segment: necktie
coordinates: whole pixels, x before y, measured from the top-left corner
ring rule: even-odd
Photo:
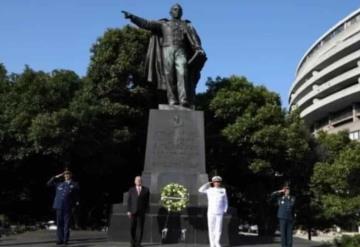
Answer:
[[[137,191],[138,195],[140,195],[141,189],[141,187],[137,187]]]

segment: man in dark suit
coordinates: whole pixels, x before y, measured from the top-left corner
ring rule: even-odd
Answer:
[[[281,239],[281,246],[284,247],[292,247],[293,238],[292,236],[293,232],[294,217],[293,215],[294,213],[295,197],[290,195],[290,189],[288,185],[286,185],[280,190],[276,191],[272,193],[272,197],[277,197],[277,201],[278,209],[277,216],[279,220],[280,225]]]
[[[79,187],[78,183],[72,180],[72,174],[70,170],[65,170],[64,172],[53,177],[46,183],[50,187],[54,187],[56,191],[55,198],[53,203],[53,207],[56,211],[57,235],[57,245],[65,244],[66,245],[68,244],[70,233],[70,221],[73,207],[79,204]],[[63,176],[64,181],[60,180]]]
[[[150,193],[148,188],[142,185],[142,180],[140,176],[136,176],[135,179],[135,186],[131,187],[128,192],[127,213],[130,219],[131,229],[131,247],[140,247],[143,235],[143,231],[145,219],[145,214],[149,206],[149,201]],[[138,237],[136,232],[138,227],[140,231]]]

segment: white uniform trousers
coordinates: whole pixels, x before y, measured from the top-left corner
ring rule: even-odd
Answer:
[[[222,231],[223,215],[224,214],[209,214],[208,212],[208,227],[209,237],[210,247],[221,247],[220,242],[221,235]]]

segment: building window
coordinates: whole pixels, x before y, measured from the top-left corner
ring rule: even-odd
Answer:
[[[350,132],[349,134],[349,138],[352,140],[359,140],[360,136],[360,131],[358,130],[356,131]]]

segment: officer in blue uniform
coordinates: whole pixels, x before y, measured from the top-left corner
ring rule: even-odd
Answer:
[[[292,243],[293,237],[292,237],[294,218],[294,213],[295,197],[291,196],[290,193],[290,189],[288,185],[285,185],[282,189],[277,191],[273,192],[271,196],[274,198],[276,197],[277,199],[277,203],[278,207],[277,216],[279,220],[280,225],[281,239],[281,246],[284,247],[292,247]]]
[[[74,206],[79,204],[79,187],[78,183],[72,180],[72,174],[70,170],[65,170],[64,172],[53,177],[46,183],[50,187],[55,187],[56,191],[55,198],[53,203],[53,207],[56,211],[57,233],[57,246],[62,244],[67,245],[69,240],[70,232],[70,221],[72,213],[72,209]],[[59,180],[63,177],[64,181]]]

